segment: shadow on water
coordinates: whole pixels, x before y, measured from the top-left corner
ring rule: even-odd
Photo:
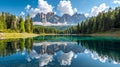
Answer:
[[[68,67],[83,66],[82,64],[87,64],[88,61],[91,61],[91,65],[92,66],[96,65],[94,64],[95,62],[97,66],[98,65],[100,65],[100,62],[105,63],[107,64],[101,64],[102,65],[104,66],[102,67],[108,66],[108,63],[113,64],[119,64],[120,62],[120,38],[108,37],[101,37],[83,36],[79,36],[73,35],[75,36],[40,36],[32,38],[20,39],[16,39],[0,40],[0,65],[2,65],[4,67],[8,67],[9,65],[14,66],[20,66],[22,65],[24,67],[44,67],[42,66],[57,67],[66,66]],[[90,57],[90,58],[89,58],[87,56],[88,54]],[[76,64],[72,62],[76,62],[78,64]],[[85,61],[86,58],[88,58],[88,59]],[[91,57],[93,59],[91,60],[90,59]],[[90,66],[86,66],[84,67],[88,67]],[[82,57],[82,59],[79,58]],[[9,63],[9,64],[6,63],[10,62]],[[81,61],[82,63],[79,62]],[[83,58],[84,60],[82,60]],[[99,61],[97,61],[98,59]],[[14,62],[11,62],[12,61]]]

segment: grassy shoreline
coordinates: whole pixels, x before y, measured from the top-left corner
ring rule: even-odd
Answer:
[[[120,37],[120,34],[116,33],[101,33],[87,34],[41,34],[27,33],[0,33],[0,39],[5,39],[18,38],[26,38],[30,37],[43,36],[50,35],[48,36],[57,35],[72,35],[85,36],[109,36]]]
[[[30,33],[0,33],[0,39],[9,39],[13,38],[11,39],[16,38],[25,38],[38,36],[38,34]]]

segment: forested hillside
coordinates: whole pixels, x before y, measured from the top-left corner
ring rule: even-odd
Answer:
[[[95,17],[92,17],[84,21],[81,22],[83,23],[78,23],[78,25],[76,26],[74,26],[65,30],[64,33],[73,34],[87,34],[96,33],[109,31],[113,32],[117,30],[120,30],[120,7],[115,8],[114,10],[110,8],[108,11],[109,12],[103,12],[99,13],[99,15]]]
[[[26,16],[24,21],[23,17],[19,16],[21,17],[18,17],[9,13],[5,13],[3,12],[1,13],[0,14],[0,32],[18,32],[22,33],[25,32],[32,33],[33,31],[33,27],[32,20],[29,15]]]

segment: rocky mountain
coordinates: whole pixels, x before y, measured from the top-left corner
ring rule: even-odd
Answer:
[[[46,17],[47,16],[43,13],[40,13],[36,14],[36,15],[33,19],[34,22],[47,22]]]
[[[67,24],[77,24],[77,23],[82,21],[86,19],[85,15],[84,14],[80,14],[76,13],[73,15],[72,16],[68,14],[65,14],[62,16],[61,17],[51,12],[50,12],[46,14],[41,13],[35,14],[37,15],[33,18],[33,22],[43,22],[41,23],[49,22],[55,24],[59,23],[63,23],[67,22]]]
[[[46,16],[48,22],[53,23],[57,23],[60,17],[58,16],[53,13],[47,13]]]

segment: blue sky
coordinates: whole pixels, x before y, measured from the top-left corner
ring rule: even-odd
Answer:
[[[98,14],[100,12],[108,9],[109,7],[114,8],[120,6],[120,0],[1,0],[0,5],[0,12],[4,11],[5,12],[10,12],[12,14],[19,15],[17,16],[22,15],[27,15],[25,14],[30,13],[32,16],[36,14],[37,13],[44,12],[46,13],[50,11],[54,12],[58,15],[61,15],[66,13],[72,15],[77,12],[78,13],[82,13],[84,14],[93,16]]]

